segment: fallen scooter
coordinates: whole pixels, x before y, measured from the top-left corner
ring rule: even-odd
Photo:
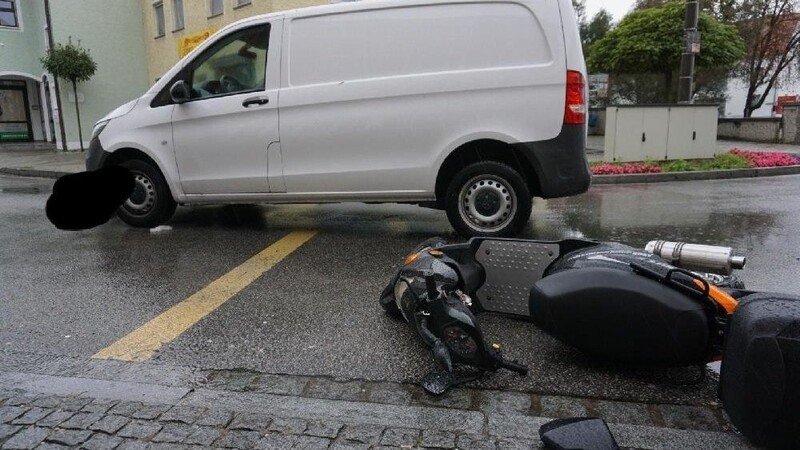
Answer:
[[[730,248],[659,241],[650,242],[644,251],[616,243],[576,239],[550,241],[475,238],[466,243],[449,245],[440,239],[428,240],[408,255],[402,267],[382,293],[380,303],[389,314],[401,316],[414,327],[432,352],[438,368],[423,378],[422,386],[429,394],[440,395],[448,389],[502,368],[526,375],[527,367],[519,362],[504,360],[500,346],[485,341],[476,314],[491,312],[527,320],[558,339],[598,358],[624,363],[670,367],[698,365],[722,358],[720,396],[733,423],[756,444],[781,447],[800,447],[800,299],[786,295],[749,292],[731,271],[745,267],[745,258],[734,255]]]

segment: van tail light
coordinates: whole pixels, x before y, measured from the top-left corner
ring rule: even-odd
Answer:
[[[565,124],[582,124],[586,123],[586,113],[587,107],[585,93],[585,81],[580,71],[567,70],[566,97],[566,103],[564,121]]]

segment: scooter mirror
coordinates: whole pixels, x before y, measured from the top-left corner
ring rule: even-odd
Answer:
[[[453,372],[453,367],[448,348],[445,343],[441,340],[437,340],[434,344],[432,351],[435,360],[441,369],[445,372]]]
[[[434,371],[428,374],[420,381],[423,388],[428,394],[436,396],[442,395],[445,392],[454,384],[452,373]]]
[[[604,420],[595,418],[568,418],[551,421],[541,426],[539,431],[540,437],[546,448],[556,450],[620,450],[618,445]]]

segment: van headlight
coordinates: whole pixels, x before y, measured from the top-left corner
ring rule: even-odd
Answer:
[[[92,140],[98,137],[110,121],[110,119],[108,120],[101,121],[94,125],[93,131],[91,137]]]

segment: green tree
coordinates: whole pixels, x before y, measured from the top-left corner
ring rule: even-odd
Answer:
[[[97,69],[97,65],[87,50],[82,48],[79,43],[74,45],[70,36],[67,44],[58,43],[52,48],[48,50],[46,55],[40,59],[45,70],[51,73],[56,77],[68,80],[72,83],[73,91],[75,98],[75,104],[81,152],[84,150],[83,144],[77,87],[77,83],[88,81],[95,73]],[[65,150],[67,149],[65,141],[63,144]]]
[[[685,3],[679,0],[670,2],[660,7],[636,10],[626,15],[618,25],[590,47],[589,57],[587,61],[590,71],[614,74],[628,74],[657,73],[662,75],[664,79],[662,94],[663,101],[674,101],[673,77],[679,67],[683,47]],[[702,37],[701,51],[696,60],[697,67],[731,67],[744,56],[744,44],[735,26],[721,24],[706,12],[699,15],[698,28]]]
[[[593,17],[589,23],[581,27],[581,38],[584,55],[588,58],[590,46],[601,39],[612,29],[613,17],[609,12],[604,9],[600,9]]]

